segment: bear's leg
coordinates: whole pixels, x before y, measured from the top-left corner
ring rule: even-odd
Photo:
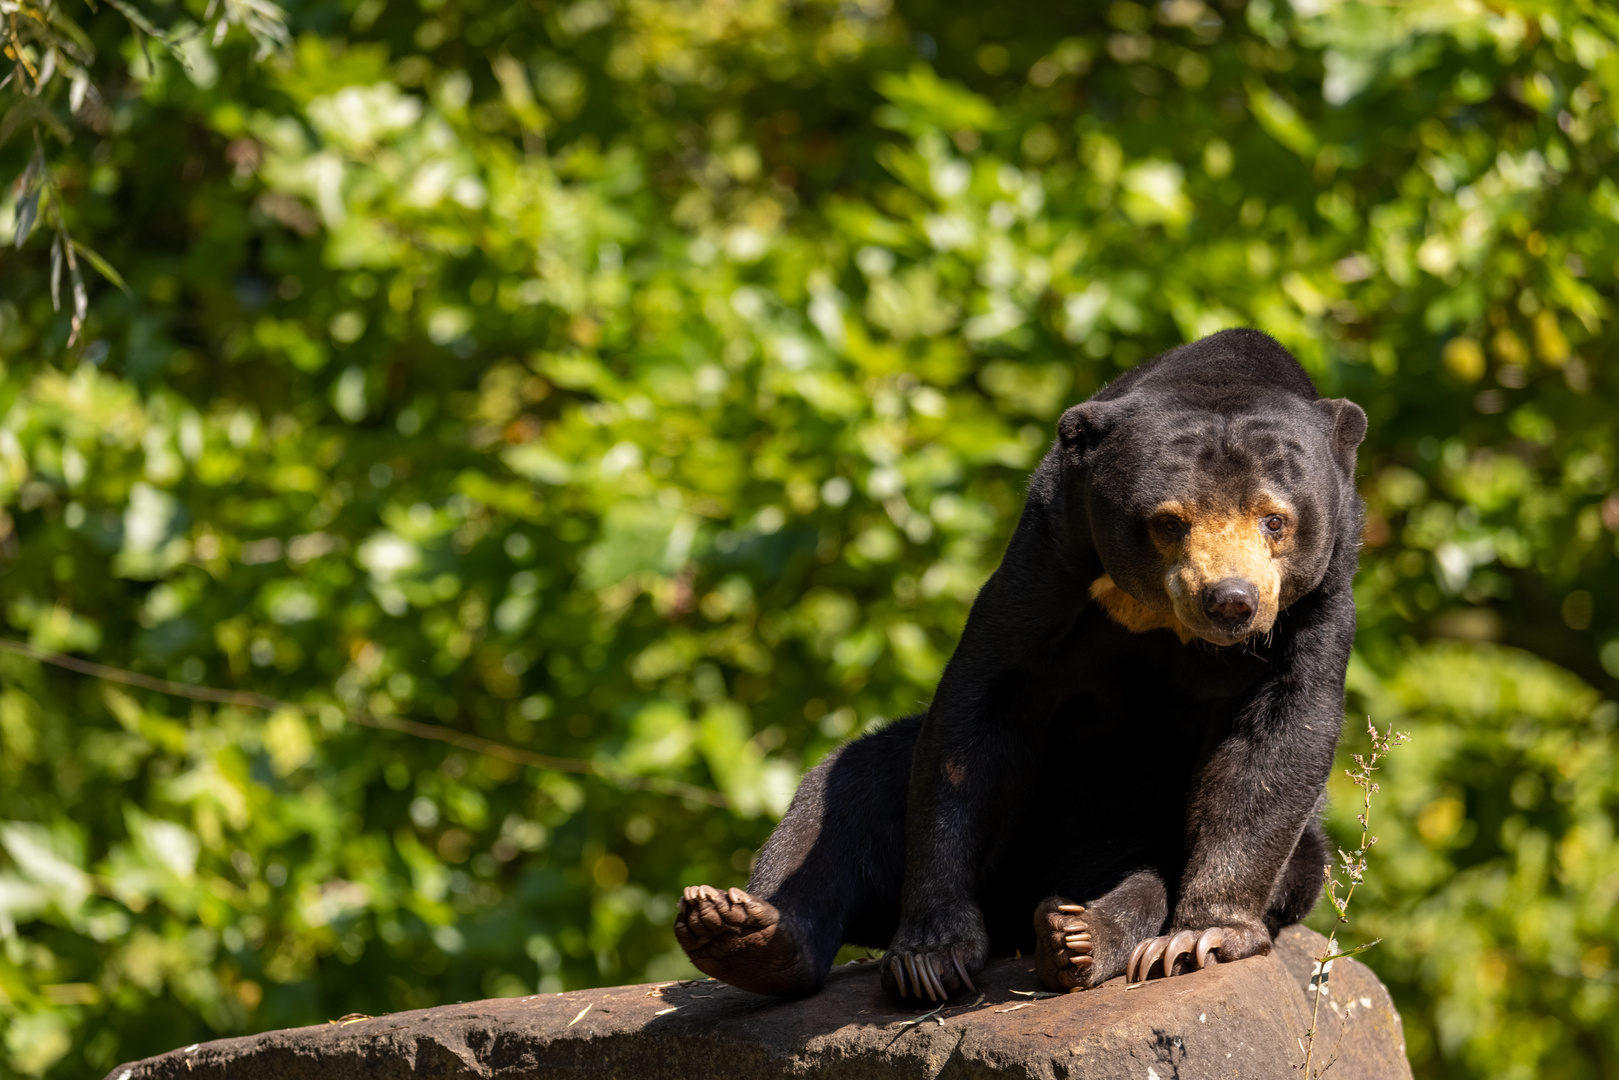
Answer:
[[[1169,913],[1168,894],[1161,875],[1153,870],[1136,871],[1100,899],[1080,905],[1058,895],[1039,904],[1034,916],[1037,976],[1047,989],[1057,992],[1089,989],[1123,973],[1136,945],[1160,932]]]
[[[1320,820],[1314,816],[1305,829],[1276,886],[1264,917],[1265,924],[1273,939],[1282,928],[1298,922],[1308,915],[1320,897],[1324,882],[1323,869],[1329,860],[1327,842]]]
[[[1235,944],[1237,957],[1268,954],[1271,942],[1282,928],[1302,920],[1314,906],[1321,893],[1328,846],[1319,818],[1312,815],[1275,885],[1262,919],[1264,930],[1245,931],[1244,927],[1214,926],[1199,931],[1187,930],[1143,942],[1132,958],[1126,975],[1135,980],[1180,975],[1217,963]],[[1250,943],[1244,947],[1244,933]]]
[[[674,926],[677,939],[699,971],[748,991],[779,996],[800,996],[819,989],[840,946],[847,940],[882,947],[897,928],[904,866],[906,790],[920,716],[897,721],[840,748],[805,776],[785,816],[761,850],[747,888],[723,891],[706,886],[687,887]]]

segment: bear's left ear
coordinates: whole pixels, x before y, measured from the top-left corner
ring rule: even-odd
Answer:
[[[1093,400],[1073,406],[1066,410],[1058,420],[1057,431],[1064,448],[1077,458],[1081,458],[1101,441],[1113,425],[1112,411],[1106,403]]]
[[[1314,402],[1314,407],[1326,417],[1332,425],[1331,442],[1334,455],[1340,468],[1346,477],[1353,480],[1356,466],[1356,452],[1367,431],[1367,419],[1363,410],[1355,403],[1346,399],[1321,399]]]

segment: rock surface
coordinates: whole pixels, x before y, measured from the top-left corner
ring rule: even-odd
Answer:
[[[108,1080],[388,1080],[407,1077],[576,1078],[743,1080],[788,1076],[914,1078],[1016,1077],[1150,1080],[1300,1077],[1311,1006],[1310,973],[1325,941],[1296,926],[1283,932],[1273,954],[1127,989],[1122,978],[1085,993],[1036,999],[1032,960],[998,961],[979,980],[983,998],[961,997],[936,1014],[896,1005],[880,989],[874,963],[855,963],[837,969],[819,995],[781,1003],[710,981],[627,986],[461,1004],[211,1042],[114,1069]],[[1384,988],[1367,968],[1351,960],[1337,960],[1322,1004],[1313,1073],[1330,1062],[1332,1080],[1388,1080],[1411,1077],[1400,1020]]]

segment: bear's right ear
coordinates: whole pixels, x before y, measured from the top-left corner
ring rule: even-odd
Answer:
[[[1331,443],[1335,459],[1343,474],[1353,481],[1355,475],[1357,450],[1367,432],[1368,421],[1365,413],[1358,405],[1347,399],[1318,399],[1313,406],[1328,418],[1332,425]]]
[[[1113,425],[1113,411],[1106,402],[1088,401],[1068,408],[1060,417],[1057,426],[1058,435],[1065,450],[1079,459],[1097,446]]]

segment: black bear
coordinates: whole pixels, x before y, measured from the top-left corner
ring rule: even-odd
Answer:
[[[1227,330],[1145,362],[1059,418],[1055,443],[1031,476],[1025,508],[1000,565],[981,590],[929,709],[851,741],[809,772],[759,857],[747,890],[688,887],[674,926],[679,941],[700,971],[764,995],[800,995],[818,989],[843,942],[885,948],[881,977],[892,993],[938,1000],[966,988],[990,955],[1032,950],[1049,989],[1085,989],[1125,972],[1133,982],[1266,953],[1277,930],[1303,917],[1318,899],[1327,852],[1318,817],[1342,719],[1345,674],[1355,626],[1352,590],[1363,520],[1353,476],[1366,415],[1351,401],[1324,399],[1285,348],[1256,330]]]

